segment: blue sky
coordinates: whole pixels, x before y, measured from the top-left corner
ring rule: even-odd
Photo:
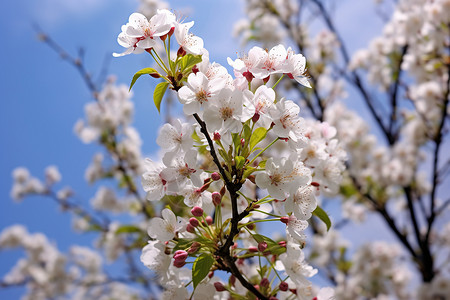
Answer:
[[[0,24],[2,40],[0,51],[0,84],[1,88],[0,133],[2,144],[0,151],[0,230],[15,223],[26,224],[30,232],[44,232],[63,252],[75,243],[90,244],[92,236],[75,235],[70,229],[71,216],[59,212],[52,200],[35,197],[27,199],[22,203],[14,203],[9,194],[12,182],[11,172],[15,167],[26,166],[35,177],[43,178],[43,170],[49,165],[57,165],[63,177],[62,183],[56,187],[69,185],[75,190],[80,200],[88,202],[97,189],[84,182],[84,172],[98,146],[84,144],[73,134],[73,126],[84,114],[84,105],[92,100],[84,83],[75,69],[60,58],[44,44],[38,41],[31,24],[35,23],[74,56],[78,48],[82,47],[86,50],[85,59],[86,65],[94,75],[98,74],[105,56],[123,50],[116,41],[121,25],[127,22],[129,15],[137,9],[138,2],[133,0],[20,0],[6,2],[0,11]],[[180,1],[169,1],[173,9],[182,11],[189,21],[196,21],[192,31],[204,39],[206,48],[210,51],[211,60],[226,65],[226,56],[234,57],[243,50],[239,42],[231,37],[233,25],[243,14],[241,1]],[[348,0],[343,2],[337,12],[339,26],[351,41],[350,45],[353,50],[363,47],[381,28],[381,24],[373,19],[371,4]],[[152,103],[152,86],[149,81],[141,80],[134,89],[136,125],[144,142],[143,151],[149,155],[155,151],[156,131],[162,121]],[[119,82],[127,85],[135,72],[151,63],[146,55],[130,55],[122,58],[111,58],[109,73],[117,75]],[[17,260],[18,254],[9,252],[0,252],[0,276],[4,275]],[[0,299],[16,299],[21,294],[19,290],[0,291]]]

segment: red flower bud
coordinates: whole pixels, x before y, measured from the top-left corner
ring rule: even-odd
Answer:
[[[186,55],[186,51],[183,49],[184,48],[180,46],[180,47],[177,52],[177,56],[180,57],[182,57]]]
[[[270,283],[268,279],[266,278],[262,278],[261,283],[260,281],[260,285],[261,287],[265,287],[269,286]]]
[[[183,261],[174,260],[173,265],[178,268],[179,268],[183,267],[186,263],[187,262]]]
[[[186,227],[186,231],[190,233],[195,233],[195,227],[193,227],[189,222]]]
[[[189,224],[194,227],[195,227],[199,226],[200,223],[199,222],[196,218],[193,217],[189,219]]]
[[[260,252],[264,252],[267,248],[268,246],[266,242],[264,241],[259,243],[258,244],[258,249]]]
[[[258,248],[254,246],[250,246],[248,249],[249,252],[258,252]]]
[[[221,194],[217,192],[213,192],[212,195],[212,201],[214,205],[215,206],[216,206],[220,205],[222,197],[222,195]]]
[[[214,286],[216,290],[216,291],[221,292],[226,290],[226,289],[222,283],[220,282],[216,282],[215,281]]]
[[[207,224],[210,225],[212,225],[213,224],[213,220],[211,216],[207,216],[205,219]]]
[[[216,131],[215,133],[214,131],[213,137],[214,142],[215,141],[219,141],[221,139],[221,135]]]
[[[215,172],[214,171],[211,175],[211,179],[214,181],[218,181],[221,177],[219,173]]]
[[[287,291],[289,287],[287,282],[283,281],[279,284],[279,289],[282,291]]]
[[[193,209],[191,209],[192,216],[193,215],[197,217],[199,217],[203,215],[203,209],[201,207],[195,206],[194,208],[193,206]]]
[[[177,261],[184,261],[186,260],[188,256],[188,252],[187,252],[183,250],[177,250],[174,254],[173,258]]]

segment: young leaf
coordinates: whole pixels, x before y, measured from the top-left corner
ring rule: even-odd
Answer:
[[[190,70],[195,65],[201,62],[202,60],[202,59],[201,55],[196,55],[188,54],[182,57],[179,63],[181,71],[182,72],[184,73],[186,70]]]
[[[236,156],[235,158],[235,162],[236,168],[237,170],[241,169],[244,165],[245,161],[245,158],[241,156]]]
[[[156,70],[152,68],[145,68],[141,70],[134,74],[132,81],[130,85],[129,92],[133,86],[138,78],[143,75],[147,74],[158,73],[157,70]]]
[[[262,127],[258,127],[253,133],[250,138],[250,148],[251,150],[261,141],[265,138],[268,130]]]
[[[165,81],[160,83],[155,87],[153,97],[155,105],[158,110],[159,113],[160,111],[160,107],[162,99],[166,91],[169,84],[169,83]]]
[[[207,276],[215,260],[214,259],[211,255],[204,253],[198,257],[194,262],[192,268],[192,275],[194,290],[198,284]]]
[[[331,225],[331,221],[329,218],[329,217],[325,211],[319,206],[317,206],[315,210],[313,212],[314,215],[316,216],[325,223],[327,227],[327,231],[330,229]]]

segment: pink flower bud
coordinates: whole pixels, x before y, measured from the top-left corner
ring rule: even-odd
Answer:
[[[222,283],[220,282],[216,282],[215,281],[214,286],[216,290],[216,291],[221,292],[226,290],[226,289]]]
[[[187,252],[183,250],[177,250],[174,254],[173,258],[177,261],[184,261],[186,260],[188,256],[188,252]]]
[[[248,249],[249,252],[258,252],[258,248],[254,246],[250,246]]]
[[[192,208],[191,211],[192,215],[198,217],[202,216],[203,214],[203,209],[200,207],[196,206]]]
[[[198,242],[193,242],[189,249],[186,251],[190,254],[195,253],[201,246],[202,245]]]
[[[189,222],[186,227],[186,231],[190,233],[195,233],[195,227],[193,227]]]
[[[279,289],[282,291],[287,291],[289,287],[287,282],[283,281],[279,284]]]
[[[286,247],[286,241],[281,241],[277,243],[279,244],[277,245],[280,245],[282,247]]]
[[[214,171],[211,175],[211,179],[215,181],[219,180],[221,177],[219,173],[215,172]]]
[[[179,268],[183,267],[186,263],[185,261],[180,261],[174,260],[173,265],[178,268]]]
[[[212,195],[212,201],[214,205],[215,206],[216,206],[220,205],[222,197],[222,195],[221,194],[217,192],[213,192]]]
[[[242,138],[240,141],[240,146],[243,148],[245,145],[245,139]]]
[[[264,252],[267,248],[268,246],[266,242],[264,241],[259,243],[258,244],[258,249],[260,252]]]
[[[215,141],[219,141],[221,139],[221,135],[216,131],[215,133],[214,131],[213,140]]]
[[[208,273],[208,278],[210,278],[211,279],[214,275],[214,271],[212,271]]]
[[[270,283],[268,279],[266,278],[262,278],[261,283],[260,281],[260,285],[261,287],[265,287],[269,286]]]
[[[213,220],[211,216],[207,216],[205,219],[207,224],[210,225],[212,225],[213,224]]]
[[[199,222],[196,218],[192,217],[189,219],[189,224],[194,227],[200,226],[199,225],[200,223]]]

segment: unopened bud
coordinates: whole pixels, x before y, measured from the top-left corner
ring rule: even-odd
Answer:
[[[196,218],[192,217],[189,219],[189,224],[193,226],[194,227],[200,226],[199,225],[200,223],[199,222]]]
[[[220,191],[220,194],[223,196],[225,194],[226,190],[225,186],[223,186]]]
[[[198,242],[194,242],[187,251],[190,254],[192,254],[198,251],[198,250],[201,246],[202,245]]]
[[[258,252],[258,248],[254,246],[250,246],[248,249],[249,252]]]
[[[177,56],[180,57],[182,57],[186,55],[186,51],[183,49],[184,48],[180,46],[180,47],[177,52]]]
[[[279,244],[277,245],[280,245],[282,247],[286,247],[286,241],[281,241],[277,243]]]
[[[245,226],[250,230],[254,230],[256,226],[254,223],[252,223]]]
[[[265,287],[269,286],[270,283],[268,279],[264,277],[261,281],[260,284],[261,287]]]
[[[177,261],[184,261],[186,260],[188,256],[188,252],[187,252],[183,250],[178,250],[174,253],[173,258]]]
[[[240,141],[240,146],[243,148],[245,145],[245,139],[242,138]]]
[[[195,217],[199,217],[203,215],[203,209],[200,207],[196,206],[192,208],[191,211],[192,215],[197,216]]]
[[[187,262],[183,261],[174,260],[173,265],[178,268],[179,268],[183,267],[186,263]]]
[[[220,282],[216,282],[215,281],[214,286],[217,292],[221,292],[226,290],[226,289],[222,283]]]
[[[258,249],[260,252],[264,252],[267,248],[268,246],[266,242],[264,241],[259,243],[258,244]]]
[[[212,271],[208,273],[208,278],[210,278],[211,279],[214,275],[214,271]]]
[[[220,205],[222,197],[222,195],[221,194],[217,192],[213,192],[212,195],[212,201],[214,205],[215,206],[216,206]]]
[[[154,78],[160,78],[161,77],[159,73],[150,73],[149,75]]]
[[[193,227],[189,222],[186,227],[186,231],[190,233],[195,233],[195,227]]]
[[[282,291],[287,291],[289,287],[288,283],[284,281],[282,281],[279,285],[279,289]]]
[[[213,136],[213,140],[216,141],[220,141],[221,137],[220,133],[216,131],[217,132],[214,132]]]
[[[213,220],[211,216],[207,216],[205,219],[207,224],[210,225],[212,225],[213,224]]]
[[[220,180],[221,177],[219,173],[215,172],[214,171],[211,175],[211,179],[214,181],[216,181]]]

